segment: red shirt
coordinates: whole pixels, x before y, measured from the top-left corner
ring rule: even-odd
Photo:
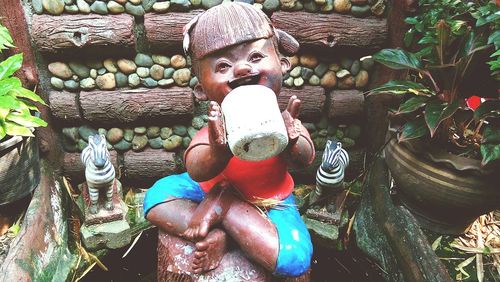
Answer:
[[[217,176],[205,182],[200,182],[200,185],[206,193],[215,185],[223,180],[228,180],[248,201],[253,202],[264,199],[271,199],[282,200],[292,193],[294,185],[293,179],[288,172],[285,161],[279,157],[274,157],[261,161],[245,161],[233,156],[224,170]],[[208,130],[204,128],[197,133],[190,147],[205,143],[201,140],[208,140]]]

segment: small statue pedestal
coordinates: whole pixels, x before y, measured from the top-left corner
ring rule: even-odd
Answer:
[[[82,193],[79,203],[80,208],[83,214],[84,222],[80,230],[82,241],[87,249],[93,250],[105,247],[107,248],[114,249],[123,247],[130,243],[131,239],[130,227],[124,216],[129,210],[117,192],[121,190],[121,183],[115,179],[113,185],[113,210],[108,210],[104,207],[105,197],[99,197],[98,208],[98,212],[95,214],[90,213],[89,209],[90,203],[90,199],[86,181],[79,186]]]
[[[217,268],[200,275],[192,274],[191,264],[194,257],[195,245],[191,242],[165,233],[160,230],[158,244],[158,270],[157,281],[164,281],[192,282],[197,281],[250,281],[254,282],[275,281],[309,281],[309,272],[299,277],[293,278],[277,278],[260,266],[250,261],[240,249],[231,249],[225,254]]]

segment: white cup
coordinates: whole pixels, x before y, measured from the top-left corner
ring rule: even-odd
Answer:
[[[277,155],[285,149],[288,143],[288,137],[285,125],[280,111],[275,93],[269,88],[259,85],[246,85],[235,88],[227,95],[221,105],[222,110],[224,117],[228,144],[230,149],[235,156],[243,160],[254,161],[264,160]]]

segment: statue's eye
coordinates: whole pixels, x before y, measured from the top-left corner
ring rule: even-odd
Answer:
[[[227,63],[225,62],[221,62],[217,64],[215,70],[216,72],[225,73],[230,67],[231,66]]]
[[[256,63],[263,59],[265,56],[262,54],[258,52],[255,52],[251,54],[249,58],[249,61],[253,63]]]

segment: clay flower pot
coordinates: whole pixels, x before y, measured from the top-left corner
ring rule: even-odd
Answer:
[[[397,186],[397,191],[403,204],[410,210],[424,228],[440,233],[451,234],[459,234],[464,233],[475,219],[485,213],[500,208],[500,175],[499,170],[486,172],[480,168],[480,161],[449,154],[445,152],[429,152],[420,144],[404,142],[400,144],[393,138],[385,149],[385,155],[386,161]]]

